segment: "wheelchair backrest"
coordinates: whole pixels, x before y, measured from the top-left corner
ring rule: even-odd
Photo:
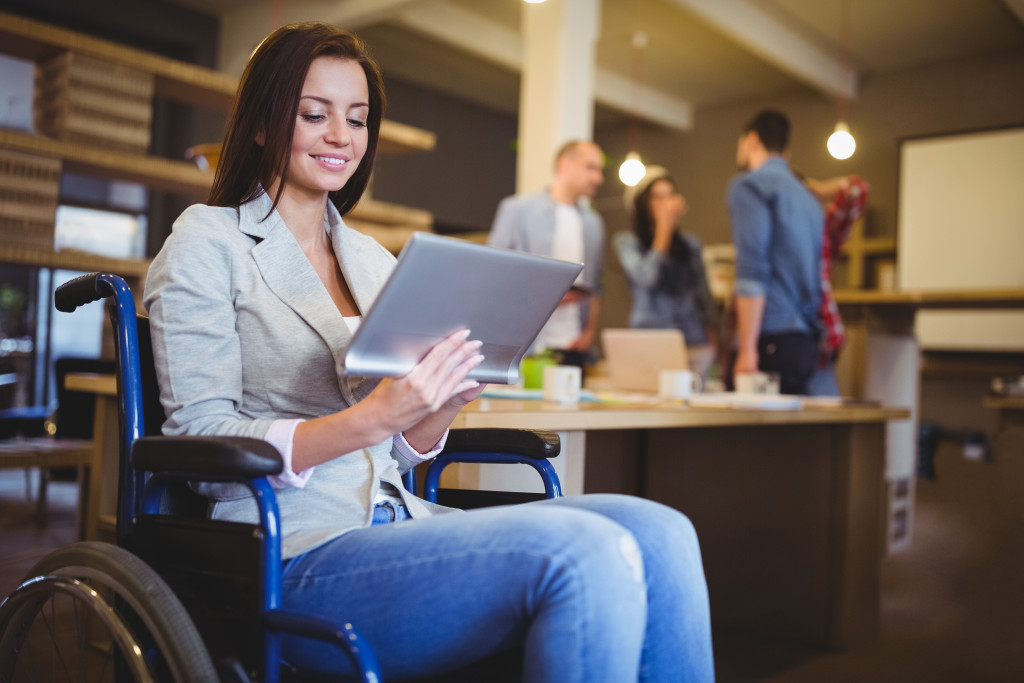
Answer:
[[[130,521],[139,510],[138,499],[144,484],[144,476],[131,467],[129,456],[133,442],[145,433],[135,303],[130,289],[122,277],[107,273],[94,273],[78,277],[58,287],[53,298],[58,311],[71,313],[79,306],[107,298],[113,327],[119,415],[119,473],[117,515],[117,539],[119,545],[124,545],[130,531]]]
[[[263,583],[263,542],[258,527],[246,524],[206,520],[207,499],[193,492],[183,480],[169,484],[161,500],[160,514],[141,514],[143,494],[148,475],[134,470],[130,456],[134,442],[141,436],[159,436],[165,416],[161,407],[148,317],[137,313],[131,290],[121,277],[104,273],[93,273],[63,284],[54,295],[56,308],[67,313],[89,302],[105,299],[114,332],[115,367],[118,389],[119,429],[119,472],[117,522],[117,544],[140,556],[164,578],[185,606],[214,658],[230,657],[243,663],[246,669],[257,673],[262,665],[262,603],[267,589]]]

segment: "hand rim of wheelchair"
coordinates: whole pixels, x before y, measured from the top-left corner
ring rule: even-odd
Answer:
[[[15,671],[27,633],[26,628],[57,594],[67,595],[85,610],[101,619],[116,643],[134,681],[155,680],[147,654],[150,643],[154,647],[173,679],[182,683],[216,681],[218,677],[202,640],[180,602],[160,576],[138,557],[120,547],[100,542],[80,542],[56,550],[39,561],[26,575],[26,581],[0,605],[0,676],[6,680]],[[108,601],[97,592],[111,590],[114,600]],[[127,623],[136,618],[142,626]],[[122,600],[130,612],[121,606]]]

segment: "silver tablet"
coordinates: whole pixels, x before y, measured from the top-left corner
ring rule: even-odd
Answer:
[[[396,267],[354,335],[345,357],[346,374],[370,377],[396,377],[406,375],[439,341],[460,328],[469,328],[471,339],[481,340],[484,359],[468,376],[474,380],[498,384],[514,384],[518,381],[520,361],[581,270],[583,265],[525,253],[495,248],[428,233],[415,233],[399,254]]]

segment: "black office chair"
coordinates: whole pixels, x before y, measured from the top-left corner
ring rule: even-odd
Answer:
[[[137,319],[131,292],[120,277],[93,273],[59,287],[55,301],[59,310],[72,311],[77,306],[109,296],[116,341],[121,435],[116,546],[85,541],[56,551],[34,568],[26,582],[0,606],[0,681],[23,663],[24,642],[32,627],[60,609],[51,606],[59,596],[71,604],[72,612],[96,614],[106,623],[108,640],[117,645],[109,658],[120,674],[142,681],[152,672],[160,679],[186,681],[258,679],[268,681],[301,676],[302,672],[281,669],[280,636],[286,632],[335,643],[364,681],[381,681],[373,651],[352,624],[335,624],[280,609],[280,543],[276,500],[266,477],[281,471],[281,456],[266,441],[231,437],[156,437],[164,418],[159,402],[146,318]],[[445,453],[435,471],[451,461],[529,463],[542,474],[548,496],[559,495],[557,478],[547,460],[559,452],[556,434],[506,430],[467,430],[450,435],[453,453]],[[207,520],[207,501],[190,490],[187,481],[236,481],[250,487],[261,517],[259,525]],[[479,668],[466,669],[479,681]],[[88,653],[78,655],[85,668]]]

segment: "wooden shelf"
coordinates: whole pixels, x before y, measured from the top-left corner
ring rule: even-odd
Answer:
[[[60,50],[73,50],[152,73],[155,78],[155,93],[161,97],[226,112],[230,109],[239,81],[228,74],[167,58],[5,12],[0,12],[0,53],[35,61],[51,56]],[[390,154],[433,150],[437,141],[433,133],[407,125],[384,120],[381,129],[381,153]]]
[[[0,146],[59,159],[63,162],[64,170],[100,177],[144,183],[148,186],[204,199],[208,193],[213,179],[213,172],[200,170],[193,162],[178,161],[113,152],[81,144],[63,142],[40,136],[28,134],[9,129],[0,128]],[[434,218],[430,212],[365,198],[349,213],[352,218],[364,221],[389,225],[407,225],[428,230]]]
[[[0,127],[0,146],[62,160],[64,170],[109,179],[138,182],[154,188],[200,198],[206,197],[212,182],[212,173],[201,170],[191,162],[179,161],[114,152],[82,144],[65,142]]]
[[[897,249],[896,240],[891,237],[867,237],[861,239],[859,247],[863,254],[877,254],[881,255],[888,254],[894,255]]]
[[[0,12],[0,53],[39,62],[68,49],[154,74],[156,96],[222,111],[230,110],[239,80],[226,74],[153,54],[4,12]],[[151,188],[175,193],[203,202],[212,184],[213,172],[199,169],[193,162],[117,152],[85,144],[64,142],[38,135],[0,128],[0,147],[61,160],[63,170],[99,178],[141,183]],[[345,218],[350,225],[371,235],[396,253],[414,231],[432,229],[432,213],[377,201],[366,196]],[[109,271],[130,277],[145,277],[150,261],[112,259],[79,252],[58,252],[23,246],[1,245],[0,262],[88,271]],[[433,150],[437,142],[434,133],[385,119],[381,125],[380,153],[390,155]]]
[[[1024,288],[1006,288],[1004,289],[970,290],[914,290],[892,291],[866,290],[837,290],[833,293],[838,304],[849,306],[898,307],[918,309],[965,310],[1010,310],[1024,308]]]
[[[851,289],[861,289],[865,287],[868,281],[867,270],[869,259],[888,256],[895,258],[897,247],[895,238],[883,236],[864,236],[864,217],[862,216],[855,221],[847,240],[841,251],[841,257],[847,261],[847,286]]]
[[[60,159],[65,170],[103,178],[139,182],[148,186],[182,194],[203,202],[208,193],[213,179],[213,172],[201,170],[192,163],[112,152],[80,144],[66,143],[17,131],[0,128],[0,146]],[[431,231],[434,218],[429,211],[411,208],[364,197],[345,218],[347,224],[375,238],[391,251],[397,253],[414,231]],[[25,247],[3,247],[0,251],[0,261],[28,265],[59,267],[77,270],[107,270],[121,274],[144,276],[148,268],[148,262],[124,261],[64,252],[53,252]]]
[[[72,250],[63,250],[58,252],[32,247],[4,244],[0,246],[0,263],[13,264],[91,272],[97,271],[110,272],[129,278],[144,278],[149,268],[151,261],[147,259],[118,259]]]
[[[432,151],[436,145],[436,134],[422,129],[388,120],[383,120],[381,124],[379,153],[391,156],[412,152]]]
[[[148,186],[182,194],[201,202],[207,197],[213,178],[213,172],[201,170],[192,163],[112,152],[80,144],[66,143],[17,131],[0,128],[0,146],[59,159],[65,170],[103,178],[139,182]],[[411,208],[364,197],[345,218],[348,225],[375,238],[391,251],[397,253],[414,231],[431,231],[434,218],[429,211]],[[78,270],[109,270],[123,274],[125,269],[134,274],[144,275],[149,266],[108,259],[101,262],[105,265],[79,265],[94,263],[88,255],[71,257],[58,253],[20,247],[4,247],[0,252],[0,261],[29,265],[63,267]]]

